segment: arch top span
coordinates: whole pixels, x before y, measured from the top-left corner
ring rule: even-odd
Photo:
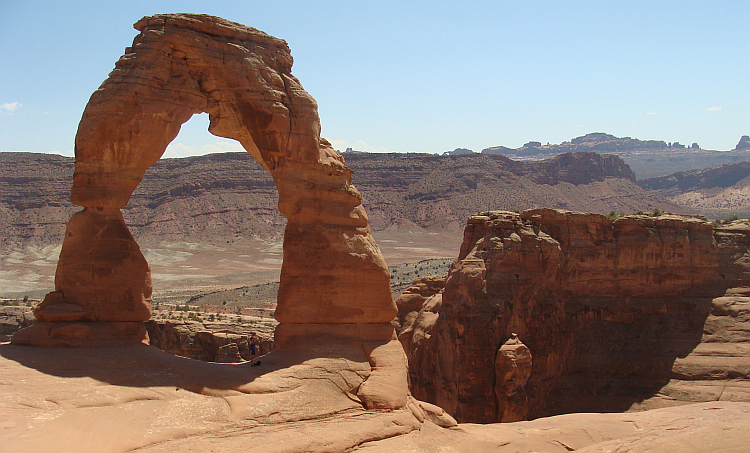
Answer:
[[[108,208],[124,207],[146,169],[161,157],[167,146],[178,135],[181,125],[196,113],[208,113],[210,120],[209,131],[214,135],[237,140],[265,168],[275,175],[288,162],[317,163],[329,153],[321,153],[320,126],[316,103],[291,73],[293,60],[286,42],[249,27],[211,16],[188,14],[165,14],[143,18],[134,25],[140,33],[99,88],[92,95],[81,120],[75,142],[76,171],[71,199],[75,205]]]
[[[210,133],[237,140],[273,177],[279,193],[279,211],[288,218],[284,239],[284,253],[276,317],[285,327],[278,332],[305,332],[301,325],[362,324],[386,326],[385,333],[396,313],[387,266],[370,232],[359,193],[351,182],[351,172],[340,155],[321,136],[316,102],[291,73],[292,58],[286,42],[251,28],[208,15],[170,14],[145,17],[134,25],[140,32],[102,85],[93,93],[81,119],[75,141],[76,162],[71,201],[85,210],[75,214],[68,224],[56,274],[56,288],[35,311],[40,323],[31,330],[13,337],[17,344],[74,345],[95,342],[89,335],[117,337],[126,328],[130,339],[140,336],[138,323],[150,317],[151,280],[149,267],[120,213],[146,170],[160,158],[181,127],[193,114],[205,112],[210,116]],[[83,323],[81,329],[65,327],[67,333],[53,332],[61,323]]]

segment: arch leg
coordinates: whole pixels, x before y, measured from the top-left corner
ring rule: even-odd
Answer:
[[[68,223],[55,277],[55,291],[48,294],[34,312],[38,322],[33,326],[18,332],[11,338],[14,344],[45,346],[84,346],[140,342],[148,339],[142,323],[150,318],[152,285],[149,266],[127,227],[119,209],[85,208],[72,216]]]

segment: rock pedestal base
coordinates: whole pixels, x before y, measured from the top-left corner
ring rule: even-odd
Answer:
[[[337,348],[342,357],[361,357],[369,363],[371,370],[369,377],[360,385],[356,392],[356,396],[367,409],[386,409],[390,410],[401,409],[407,406],[409,394],[407,376],[408,369],[406,356],[392,326],[388,323],[355,324],[351,323],[333,324],[282,324],[276,327],[274,339],[279,352],[292,351],[306,351],[314,353]]]

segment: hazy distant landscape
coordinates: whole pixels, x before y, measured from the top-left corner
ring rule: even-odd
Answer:
[[[505,156],[489,152],[457,155],[344,153],[347,164],[354,172],[353,181],[363,197],[373,233],[389,264],[415,263],[427,259],[455,259],[466,218],[474,213],[491,210],[520,211],[538,206],[589,212],[627,214],[657,210],[668,212],[705,215],[711,219],[723,219],[735,214],[746,218],[750,213],[750,163],[748,150],[712,151],[690,148],[665,148],[665,142],[615,138],[606,134],[590,134],[559,145],[527,146]],[[122,213],[152,267],[156,297],[184,300],[197,292],[220,291],[277,282],[282,259],[281,243],[285,220],[276,207],[277,193],[270,175],[245,153],[227,153],[179,159],[162,159],[151,167]],[[27,153],[0,153],[0,295],[30,294],[40,297],[53,286],[54,271],[65,226],[71,214],[79,209],[69,202],[74,159],[55,155]],[[669,175],[646,179],[637,169],[648,168],[647,176],[661,169]],[[744,162],[709,168],[717,162],[744,160]],[[684,166],[698,166],[699,170],[681,171]]]

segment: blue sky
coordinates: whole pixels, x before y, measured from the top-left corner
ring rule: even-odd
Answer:
[[[444,152],[461,146],[477,151],[494,145],[517,147],[530,140],[558,143],[589,132],[605,132],[621,136],[699,144],[706,149],[730,150],[750,129],[750,3],[746,1],[466,1],[199,1],[44,2],[31,0],[0,0],[0,151],[55,152],[71,156],[78,122],[89,98],[137,33],[131,25],[145,15],[169,12],[211,13],[261,30],[288,41],[295,59],[293,72],[318,102],[323,134],[339,149],[399,152]],[[206,115],[197,115],[186,124],[165,155],[176,156],[240,149],[236,143],[209,135]]]

